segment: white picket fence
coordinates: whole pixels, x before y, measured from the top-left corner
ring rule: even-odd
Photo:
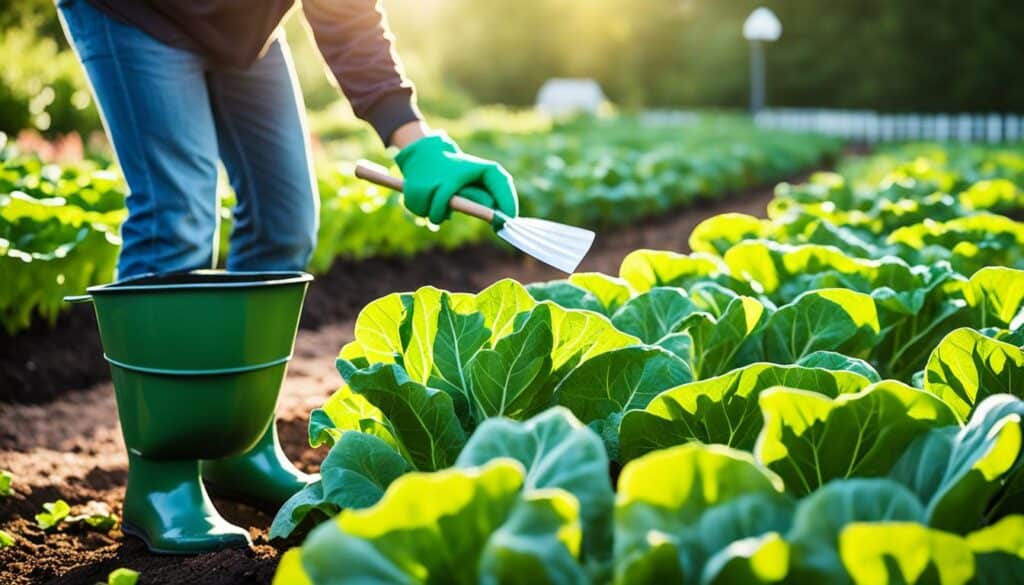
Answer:
[[[755,121],[759,126],[794,131],[816,132],[870,143],[896,141],[913,141],[917,140],[996,143],[1024,141],[1024,116],[1018,114],[976,113],[946,114],[885,114],[872,111],[839,110],[835,109],[801,109],[775,108],[762,110],[755,117]]]

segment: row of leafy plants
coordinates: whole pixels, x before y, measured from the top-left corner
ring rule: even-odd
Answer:
[[[811,166],[838,147],[834,140],[817,137],[772,134],[737,119],[712,117],[690,128],[658,131],[631,119],[577,121],[556,127],[524,125],[513,115],[507,115],[512,131],[507,134],[483,131],[469,132],[464,143],[507,163],[523,190],[523,213],[591,225],[620,224],[704,197],[717,197],[735,189],[766,182]],[[9,334],[27,327],[37,318],[53,323],[62,308],[61,297],[79,292],[89,285],[113,280],[119,244],[118,227],[125,217],[125,187],[110,160],[85,160],[77,164],[44,164],[36,157],[19,154],[15,144],[0,147],[0,281],[10,283],[0,290],[0,317]],[[441,230],[408,213],[401,204],[401,195],[363,183],[351,176],[351,166],[322,163],[318,170],[321,215],[318,243],[309,268],[314,272],[326,272],[336,258],[358,259],[377,256],[408,255],[431,248],[450,249],[491,238],[487,225],[458,216]],[[219,198],[223,203],[219,251],[228,252],[233,195],[222,181]]]
[[[1016,261],[1024,246],[1016,233],[1024,226],[992,211],[1012,211],[998,179],[984,179],[951,193],[935,192],[924,178],[889,174],[872,188],[856,187],[839,175],[820,175],[805,186],[780,185],[767,221],[733,214],[711,218],[693,230],[690,254],[641,250],[626,257],[617,276],[590,273],[528,286],[504,280],[475,295],[428,288],[386,296],[368,305],[356,321],[354,341],[341,348],[337,366],[346,384],[310,417],[310,443],[329,446],[318,481],[289,501],[274,519],[272,537],[309,535],[281,559],[278,583],[386,582],[517,583],[1010,583],[1024,571],[1024,275]]]

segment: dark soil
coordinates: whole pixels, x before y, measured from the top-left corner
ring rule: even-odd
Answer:
[[[119,516],[128,466],[113,397],[88,306],[84,311],[72,310],[52,332],[43,327],[3,341],[0,368],[0,468],[13,472],[15,495],[0,500],[0,529],[15,535],[16,544],[0,551],[0,584],[64,583],[93,585],[121,566],[141,571],[140,583],[198,583],[235,584],[269,583],[280,554],[289,544],[269,543],[265,537],[272,516],[247,506],[215,498],[216,505],[226,518],[249,529],[255,546],[250,550],[232,550],[187,557],[160,556],[149,553],[140,542],[115,530],[107,534],[67,531],[44,533],[32,521],[44,503],[62,498],[74,507],[93,501],[105,502]],[[351,338],[354,316],[365,303],[384,294],[432,283],[453,290],[478,290],[500,278],[510,277],[527,282],[561,277],[554,270],[491,246],[478,246],[447,253],[429,252],[413,258],[340,263],[313,284],[278,408],[279,428],[286,453],[305,471],[315,471],[324,454],[307,446],[307,414],[341,384],[333,363],[339,347]],[[692,207],[629,228],[602,234],[581,269],[615,273],[623,257],[635,248],[648,247],[687,251],[687,239],[695,224],[712,215],[730,211],[762,216],[772,190],[760,189]]]

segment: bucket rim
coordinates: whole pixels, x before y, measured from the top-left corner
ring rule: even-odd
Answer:
[[[101,295],[135,293],[147,293],[161,291],[262,288],[311,282],[314,276],[304,271],[237,271],[199,270],[195,271],[160,273],[148,273],[105,284],[91,286],[87,288],[88,295]]]

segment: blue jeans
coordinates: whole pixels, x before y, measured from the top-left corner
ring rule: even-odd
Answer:
[[[227,264],[228,270],[304,270],[315,245],[318,214],[318,202],[301,99],[289,51],[283,39],[275,40],[261,59],[244,69],[219,66],[190,51],[163,44],[137,28],[114,19],[81,0],[57,0],[58,9],[66,33],[86,71],[130,192],[127,199],[128,217],[121,229],[123,243],[118,265],[119,279],[146,273],[213,268],[216,258],[218,160],[223,162],[238,199]]]

